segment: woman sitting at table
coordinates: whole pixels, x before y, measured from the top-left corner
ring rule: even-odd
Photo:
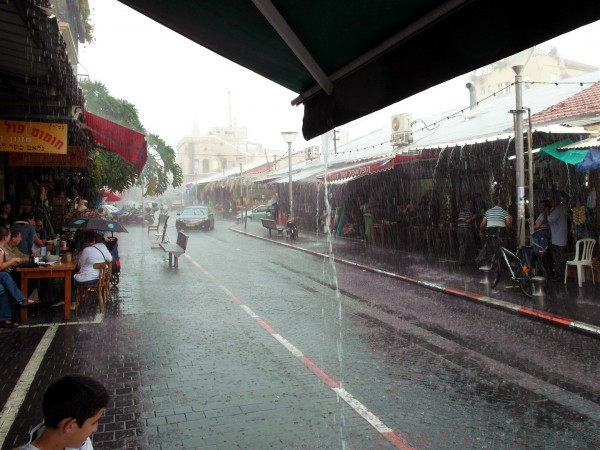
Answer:
[[[0,328],[14,328],[19,326],[18,323],[12,320],[12,306],[17,305],[24,307],[34,306],[40,303],[38,300],[27,299],[21,290],[17,286],[12,277],[6,272],[0,272]]]
[[[106,245],[102,242],[102,238],[97,239],[97,233],[92,230],[87,230],[82,234],[83,248],[80,254],[77,265],[77,270],[73,277],[75,286],[93,285],[97,283],[99,278],[99,270],[94,268],[94,264],[101,262],[112,262],[112,256]]]
[[[6,244],[10,237],[10,231],[5,228],[0,228],[0,328],[13,328],[18,327],[18,323],[12,321],[12,306],[18,304],[21,306],[31,306],[39,303],[39,301],[31,300],[26,299],[24,295],[8,272],[20,263],[19,258],[6,259],[6,255],[2,246]]]

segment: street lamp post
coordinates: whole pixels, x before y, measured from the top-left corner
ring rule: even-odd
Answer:
[[[283,132],[281,133],[284,139],[288,145],[288,152],[289,186],[289,215],[288,220],[293,219],[293,198],[292,175],[292,166],[291,145],[297,135],[297,132],[293,132],[287,131],[289,132]]]
[[[533,48],[530,48],[508,58],[508,62],[515,74],[515,86],[516,108],[514,112],[515,145],[516,167],[516,183],[517,205],[517,240],[519,248],[526,245],[525,228],[525,180],[524,169],[523,114],[524,112],[522,102],[522,72],[533,52]],[[533,175],[529,174],[530,178]]]

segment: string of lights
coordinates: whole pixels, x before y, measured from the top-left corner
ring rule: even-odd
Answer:
[[[420,128],[411,130],[414,133],[424,131],[433,131],[438,128],[442,123],[458,116],[464,115],[465,111],[471,109],[471,105],[456,111],[435,122],[428,124],[421,119],[417,119],[411,123],[411,125],[417,122],[422,122],[424,125]],[[542,84],[559,86],[560,85],[571,85],[578,84],[583,87],[585,85],[593,85],[599,82],[597,81],[583,82],[547,82],[525,81],[521,84]],[[373,145],[340,151],[339,148],[337,154],[348,154],[353,152],[357,152],[373,148],[393,143],[390,139]],[[513,81],[511,84],[507,85],[476,102],[477,106],[484,102],[493,98],[504,91],[511,89],[516,84]]]

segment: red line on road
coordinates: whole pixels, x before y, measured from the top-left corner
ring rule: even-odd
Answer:
[[[403,450],[416,450],[416,448],[410,445],[406,439],[405,439],[395,431],[385,432],[381,434],[397,448]]]
[[[449,287],[444,289],[444,291],[453,294],[461,296],[463,296],[477,300],[481,299],[481,295],[472,292],[466,291],[460,289],[452,288]]]
[[[572,324],[573,320],[564,317],[541,311],[525,307],[521,307],[518,311],[519,313],[536,317],[544,319],[549,321],[555,323],[562,325],[569,326]]]
[[[335,388],[339,388],[339,383],[328,374],[324,371],[314,362],[309,358],[303,355],[298,358],[306,367],[310,370],[326,385],[331,389]]]
[[[399,274],[395,273],[397,274],[392,274],[393,277],[404,281],[407,281],[418,284],[421,284],[422,282],[416,279],[408,277],[404,275]]]
[[[278,334],[271,326],[260,317],[256,317],[255,319],[265,330],[271,334]]]

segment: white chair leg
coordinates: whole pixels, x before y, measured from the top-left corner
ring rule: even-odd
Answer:
[[[582,282],[585,276],[584,274],[583,267],[582,265],[577,265],[578,287],[582,287]]]
[[[568,264],[566,264],[564,274],[564,284],[568,283],[567,282],[568,266],[569,268]]]

